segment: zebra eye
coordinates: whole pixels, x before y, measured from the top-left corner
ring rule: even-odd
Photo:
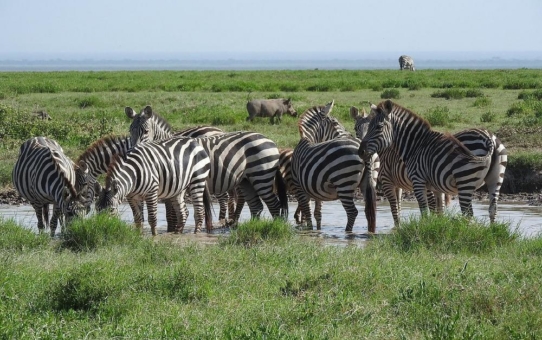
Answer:
[[[148,134],[149,132],[149,130],[147,129],[145,129],[143,130],[144,134]]]

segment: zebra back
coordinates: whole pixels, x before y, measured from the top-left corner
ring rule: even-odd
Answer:
[[[132,145],[136,145],[141,142],[146,142],[164,139],[170,137],[173,133],[170,124],[162,117],[153,111],[151,106],[147,105],[138,115],[131,107],[125,107],[125,112],[128,118],[132,119],[132,122],[130,126],[130,133]]]

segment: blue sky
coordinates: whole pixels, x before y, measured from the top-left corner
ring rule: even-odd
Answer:
[[[0,57],[29,56],[94,58],[98,57],[137,58],[143,56],[162,56],[169,57],[207,55],[218,59],[245,55],[262,57],[280,54],[293,55],[297,54],[332,57],[364,55],[375,53],[402,53],[415,55],[425,51],[436,52],[453,52],[460,55],[466,52],[501,52],[505,55],[529,51],[542,56],[542,0],[457,0],[453,1],[421,0],[398,1],[394,0],[363,1],[359,0],[278,0],[268,1],[246,0],[154,0],[150,1],[136,0],[125,1],[117,0],[0,0],[0,19],[3,29],[0,39]]]

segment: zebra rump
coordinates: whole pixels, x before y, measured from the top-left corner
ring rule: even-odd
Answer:
[[[76,216],[83,216],[88,212],[87,205],[87,169],[84,163],[80,165],[74,164],[64,153],[62,148],[56,141],[43,137],[35,137],[26,141],[21,145],[19,155],[12,172],[12,179],[14,186],[21,196],[27,200],[35,210],[38,222],[37,227],[40,232],[49,226],[51,236],[54,236],[59,219],[62,226],[72,218]],[[53,214],[49,222],[49,204],[53,204]]]

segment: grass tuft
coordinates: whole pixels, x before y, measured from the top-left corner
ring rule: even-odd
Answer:
[[[61,239],[61,248],[69,249],[73,251],[91,251],[101,247],[116,245],[134,244],[142,242],[141,234],[131,226],[117,218],[104,213],[105,214],[98,214],[86,219],[76,219],[71,223],[62,234]]]
[[[519,234],[510,230],[510,225],[505,223],[496,223],[490,224],[479,221],[473,218],[469,219],[460,215],[456,215],[449,213],[442,215],[432,214],[423,218],[415,217],[411,217],[398,228],[395,231],[389,238],[390,243],[403,251],[411,251],[422,248],[425,248],[447,253],[468,253],[477,254],[486,252],[497,247],[509,244],[518,239]]]
[[[25,251],[32,249],[38,249],[47,247],[50,241],[50,237],[45,233],[41,234],[37,234],[31,230],[25,228],[19,225],[13,219],[5,220],[0,218],[0,250]]]
[[[231,232],[230,236],[221,240],[221,244],[243,245],[249,247],[259,244],[265,241],[278,241],[288,239],[292,237],[294,233],[294,230],[291,224],[280,219],[271,220],[265,219],[261,219],[259,220],[253,220],[239,224],[237,228]]]

